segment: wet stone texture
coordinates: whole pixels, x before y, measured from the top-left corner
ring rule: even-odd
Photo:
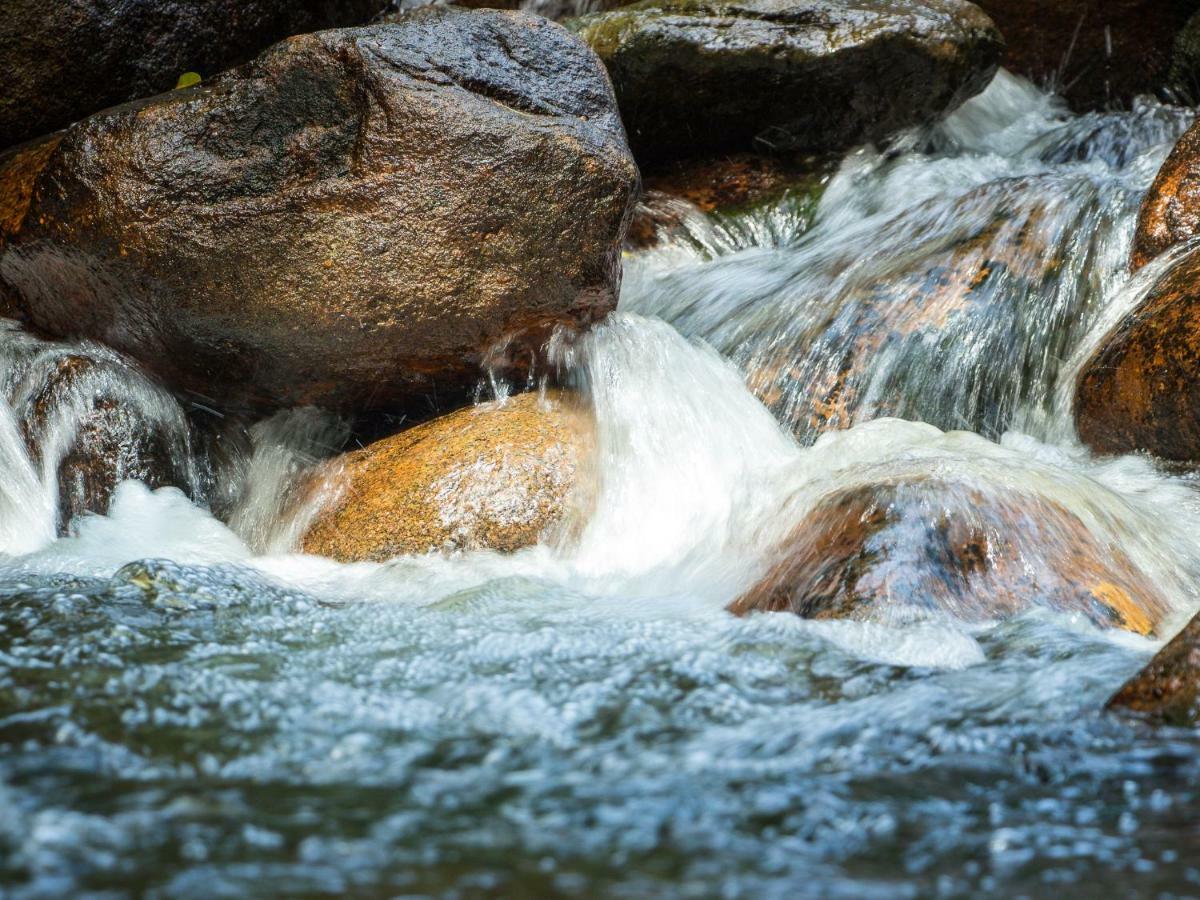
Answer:
[[[1170,606],[1151,580],[1119,548],[1097,539],[1077,516],[1054,502],[1014,492],[994,493],[921,477],[844,489],[821,500],[784,541],[778,560],[760,581],[731,605],[733,613],[788,611],[812,619],[850,619],[898,624],[915,615],[943,612],[969,623],[1008,618],[1034,606],[1083,615],[1100,627],[1117,627],[1143,634],[1151,634]]]
[[[828,0],[749,0],[731,5],[696,0],[646,1],[570,23],[601,56],[609,70],[636,157],[644,166],[682,157],[749,150],[824,152],[880,139],[900,129],[937,118],[985,87],[995,71],[1001,38],[989,19],[977,7],[961,0],[832,2]]]
[[[1200,254],[1191,253],[1163,274],[1135,309],[1128,313],[1103,340],[1081,371],[1075,394],[1075,417],[1080,439],[1097,453],[1122,454],[1144,451],[1171,462],[1193,463],[1200,459]]]
[[[1132,256],[1132,267],[1137,270],[1166,250],[1195,236],[1200,228],[1200,123],[1192,126],[1179,140],[1159,171],[1140,209]]]
[[[404,15],[391,24],[298,36],[276,46],[248,65],[192,88],[106,111],[68,129],[36,178],[29,206],[0,254],[0,274],[36,326],[54,335],[95,338],[137,359],[177,390],[199,394],[207,405],[260,410],[308,404],[356,410],[421,408],[460,402],[478,380],[480,361],[499,340],[539,346],[553,327],[586,325],[614,308],[619,282],[619,247],[639,182],[603,66],[583,43],[558,26],[528,14],[439,8]]]
[[[304,551],[345,561],[386,560],[396,556],[440,550],[491,549],[507,553],[536,543],[549,529],[563,521],[591,440],[590,418],[563,399],[523,393],[504,402],[461,410],[377,442],[333,462],[318,472],[308,490],[326,492],[332,499],[302,540]]]
[[[1131,713],[1157,723],[1192,727],[1200,720],[1200,617],[1194,619],[1140,672],[1126,683],[1108,703],[1110,709]]]
[[[109,0],[73,0],[59,3],[42,0],[6,0],[0,20],[0,68],[4,73],[4,90],[0,92],[0,149],[59,128],[107,106],[171,89],[183,72],[195,71],[206,77],[243,62],[268,45],[287,36],[323,28],[363,24],[387,5],[385,0]]]

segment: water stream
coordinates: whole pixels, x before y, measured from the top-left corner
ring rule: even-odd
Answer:
[[[293,553],[299,525],[283,517],[290,482],[346,439],[343,424],[306,409],[280,414],[216,460],[171,397],[100,347],[48,345],[8,329],[0,340],[0,757],[0,876],[15,897],[120,892],[203,898],[252,894],[518,896],[953,896],[988,890],[1073,896],[1102,881],[1115,893],[1200,893],[1200,734],[1142,729],[1102,714],[1103,702],[1200,603],[1200,504],[1193,486],[1140,458],[1094,459],[1074,439],[1068,389],[1083,356],[1171,258],[1131,281],[1125,265],[1138,202],[1191,113],[1146,103],[1124,113],[1072,117],[1050,96],[1006,75],[939,127],[847,155],[810,216],[786,200],[722,219],[693,214],[657,248],[628,257],[620,313],[553,360],[596,413],[594,511],[577,531],[510,556],[484,552],[348,565]],[[787,614],[734,618],[724,608],[764,573],[772,549],[824,495],[886,478],[932,477],[960,489],[1034,497],[1065,509],[1144,572],[1171,607],[1157,640],[1097,627],[1081,616],[1036,609],[1002,621],[964,622],[933,613],[884,622],[808,621]],[[120,398],[136,429],[165,434],[188,491],[146,487],[132,458],[106,516],[82,516],[59,538],[60,465],[98,383]],[[89,359],[85,377],[33,412],[31,390],[64,355]]]

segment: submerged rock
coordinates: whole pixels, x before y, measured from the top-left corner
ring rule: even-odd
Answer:
[[[1148,577],[1119,548],[1096,538],[1076,515],[1055,502],[1011,490],[993,491],[928,477],[909,477],[841,489],[818,502],[780,547],[778,559],[760,581],[731,605],[732,612],[791,612],[806,618],[900,622],[913,615],[940,612],[971,623],[1003,618],[1035,606],[1082,614],[1098,626],[1122,628],[1142,634],[1151,634],[1170,606]]]
[[[704,0],[646,0],[614,11],[584,17],[571,24],[595,49],[607,65],[638,162],[748,150],[825,152],[844,149],[941,116],[984,88],[996,69],[1002,39],[991,22],[977,7],[963,0],[852,0],[743,0],[734,4]]]
[[[0,148],[58,128],[107,106],[171,89],[181,74],[192,70],[207,76],[242,62],[280,38],[317,29],[362,24],[387,5],[385,0],[112,0],[72,0],[63,3],[40,0],[6,0],[0,20],[0,71],[4,72],[5,89],[0,94]]]
[[[1126,683],[1109,701],[1107,708],[1130,712],[1157,723],[1181,726],[1193,726],[1200,722],[1200,615],[1194,619],[1135,676]]]
[[[639,182],[603,67],[583,43],[559,26],[526,14],[435,7],[399,17],[391,24],[297,36],[274,47],[250,64],[198,86],[106,111],[68,129],[37,175],[31,201],[0,255],[0,273],[36,326],[54,335],[93,337],[135,358],[177,389],[202,394],[210,405],[261,410],[307,404],[358,410],[420,406],[463,398],[479,377],[479,361],[499,342],[539,345],[554,326],[584,326],[615,307],[620,271],[619,246]]]
[[[1001,0],[976,0],[1003,33],[1006,45],[1003,60],[1004,68],[1060,90],[1073,107],[1080,110],[1127,104],[1135,95],[1155,92],[1171,83],[1172,44],[1197,6],[1195,0]]]
[[[436,551],[484,549],[510,552],[536,543],[548,530],[562,522],[591,440],[591,419],[561,398],[524,394],[505,401],[461,410],[379,441],[324,466],[306,490],[334,496],[302,539],[303,551],[346,561],[382,561],[401,555]]]
[[[187,421],[172,397],[118,357],[97,347],[94,356],[70,351],[47,343],[15,387],[14,403],[31,457],[41,465],[43,479],[58,482],[58,532],[65,533],[71,521],[86,512],[107,514],[116,486],[126,479],[137,479],[152,488],[175,486],[191,494],[190,447]]]
[[[1200,231],[1200,121],[1181,136],[1159,171],[1140,209],[1133,246],[1132,265],[1135,270],[1142,267],[1164,251],[1193,237]]]
[[[1145,451],[1166,460],[1188,463],[1200,462],[1200,253],[1192,252],[1160,276],[1140,303],[1113,328],[1083,366],[1076,388],[1074,405],[1076,424],[1081,440],[1099,454],[1122,454]]]

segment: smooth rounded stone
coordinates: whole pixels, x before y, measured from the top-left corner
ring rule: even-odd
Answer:
[[[563,526],[592,441],[592,419],[565,398],[531,393],[454,412],[338,458],[320,469],[302,493],[327,498],[302,540],[303,551],[344,561],[384,561],[397,556],[439,551],[490,549],[508,553],[536,543],[553,528]]]
[[[995,22],[1005,39],[1004,68],[1059,90],[1075,110],[1087,110],[1125,105],[1136,95],[1158,92],[1169,85],[1173,43],[1197,5],[1195,0],[975,0]]]
[[[31,457],[42,465],[44,477],[58,479],[58,532],[65,533],[71,521],[84,513],[107,513],[115,488],[123,481],[134,478],[152,488],[175,486],[191,494],[190,440],[187,420],[171,396],[122,360],[101,350],[94,357],[47,345],[43,357],[34,360],[16,390],[15,405]]]
[[[0,147],[5,147],[66,125],[100,109],[135,98],[153,95],[174,87],[180,75],[192,70],[206,77],[244,61],[282,37],[323,28],[364,24],[388,4],[383,0],[116,0],[70,0],[66,3],[43,0],[6,0],[0,20],[0,68],[4,73],[4,90],[0,92]]]
[[[811,619],[849,619],[899,623],[916,616],[939,612],[970,623],[1004,619],[1034,606],[1083,615],[1097,625],[1151,634],[1170,606],[1146,575],[1117,547],[1097,539],[1077,516],[1053,501],[1007,489],[997,491],[918,475],[845,488],[820,499],[778,549],[778,557],[763,578],[729,607],[734,613],[789,612]]]
[[[1106,335],[1081,369],[1074,398],[1075,420],[1080,439],[1096,453],[1123,454],[1144,451],[1166,460],[1190,464],[1200,461],[1200,253],[1192,252],[1163,273],[1135,309],[1130,312]]]
[[[35,326],[51,334],[95,338],[137,359],[171,386],[225,410],[266,410],[308,404],[353,411],[427,409],[464,400],[480,378],[480,364],[506,343],[513,359],[542,344],[554,327],[584,327],[615,307],[620,274],[620,245],[639,181],[603,66],[584,44],[559,26],[528,14],[432,8],[397,17],[393,23],[293,37],[247,65],[203,84],[107,111],[69,128],[36,177],[31,203],[0,254],[0,272]]]
[[[1134,269],[1138,269],[1166,250],[1195,236],[1200,228],[1200,123],[1196,123],[1180,138],[1159,171],[1141,206],[1136,229],[1131,262]]]
[[[749,150],[826,152],[885,137],[901,129],[934,120],[985,88],[995,71],[1002,40],[987,16],[965,0],[746,0],[724,3],[711,0],[646,0],[614,11],[587,16],[569,23],[601,56],[609,70],[635,155],[643,165],[669,159]]]
[[[1108,709],[1129,713],[1156,723],[1180,726],[1193,726],[1200,722],[1200,615],[1192,620],[1179,634],[1154,656],[1150,663],[1124,685],[1109,701]]]

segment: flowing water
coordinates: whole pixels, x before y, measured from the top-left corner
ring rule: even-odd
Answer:
[[[1200,505],[1193,487],[1138,458],[1095,460],[1075,442],[1068,389],[1082,358],[1169,259],[1132,281],[1124,269],[1138,201],[1190,114],[1149,104],[1121,113],[1072,118],[1046,94],[1005,75],[940,127],[847,155],[810,216],[787,199],[727,218],[689,213],[661,247],[628,258],[621,314],[555,356],[560,376],[591,402],[597,420],[594,513],[572,535],[508,556],[482,552],[346,566],[291,552],[302,524],[283,516],[293,476],[345,441],[343,426],[308,409],[277,415],[219,454],[195,438],[175,401],[101,347],[58,347],[4,332],[0,448],[0,893],[22,896],[448,895],[453,896],[953,896],[991,890],[1012,894],[1200,894],[1200,734],[1149,730],[1103,714],[1103,702],[1160,644],[1041,608],[1004,620],[965,623],[922,611],[884,622],[808,621],[784,613],[735,618],[723,609],[770,565],[770,549],[830,491],[901,477],[930,477],[964,491],[1036,497],[1066,510],[1145,574],[1171,605],[1163,637],[1200,605]],[[55,539],[63,483],[56,474],[99,384],[169,442],[189,492],[122,482],[107,516],[83,516]],[[34,416],[30,388],[65,354],[89,359],[88,376]]]

